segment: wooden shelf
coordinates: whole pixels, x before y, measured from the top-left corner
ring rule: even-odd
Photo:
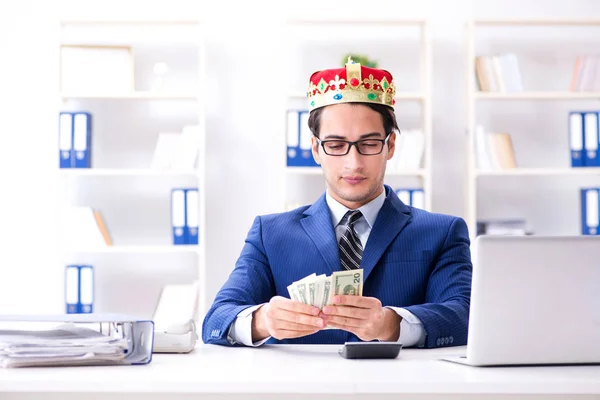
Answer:
[[[591,107],[595,107],[596,101],[600,100],[600,91],[579,92],[569,90],[568,83],[558,90],[527,90],[519,92],[484,92],[478,90],[474,60],[483,49],[478,48],[478,32],[484,30],[489,34],[505,29],[512,30],[511,43],[518,48],[522,32],[539,28],[553,30],[552,37],[568,38],[575,33],[572,28],[581,28],[600,27],[600,19],[576,19],[562,18],[546,19],[534,18],[475,19],[466,23],[466,60],[467,118],[468,141],[467,162],[468,169],[467,196],[465,217],[472,239],[475,238],[481,203],[478,190],[480,181],[502,177],[522,177],[531,179],[547,177],[553,179],[563,177],[571,180],[576,177],[583,179],[589,177],[594,180],[600,177],[600,167],[587,167],[573,168],[566,162],[563,167],[518,168],[503,170],[491,170],[477,168],[476,130],[478,122],[478,101],[538,101],[589,102]],[[529,220],[532,213],[530,208],[525,207],[521,210],[511,210],[511,213],[516,213]],[[560,29],[564,30],[561,35],[554,34]],[[499,181],[496,187],[501,188],[502,183]],[[562,134],[562,127],[555,134]],[[547,37],[540,30],[539,34]]]
[[[200,24],[200,20],[187,20],[165,19],[150,20],[140,19],[136,20],[122,19],[74,19],[72,20],[61,20],[60,23],[62,26],[75,25],[154,25],[179,26],[186,25],[197,26]]]
[[[177,92],[165,93],[146,91],[136,91],[138,92],[122,93],[85,93],[65,92],[61,93],[61,97],[64,101],[76,99],[93,99],[116,100],[196,100],[199,98],[198,94],[182,92],[178,93]]]
[[[137,270],[130,272],[143,277],[147,268],[161,268],[152,271],[154,283],[162,286],[171,282],[180,273],[165,266],[163,258],[173,259],[195,270],[193,279],[201,282],[197,316],[206,313],[211,300],[207,291],[206,238],[205,142],[206,120],[202,107],[206,84],[205,32],[202,21],[192,16],[175,19],[158,17],[154,19],[75,19],[59,21],[59,45],[126,46],[135,49],[139,46],[151,57],[161,56],[165,42],[177,45],[177,59],[183,63],[179,66],[187,73],[181,86],[132,85],[119,87],[60,85],[55,94],[61,111],[88,110],[96,122],[106,122],[92,129],[92,137],[106,135],[96,150],[92,142],[92,159],[95,150],[103,155],[131,159],[149,152],[156,146],[157,140],[153,135],[141,135],[142,131],[179,133],[188,125],[199,126],[198,167],[181,165],[177,170],[154,169],[150,162],[133,164],[101,163],[91,168],[57,168],[51,173],[62,182],[59,212],[74,206],[88,207],[102,212],[107,228],[117,240],[113,246],[106,246],[103,241],[81,240],[65,241],[59,244],[57,251],[65,262],[98,262],[98,269],[105,265],[119,265],[121,258],[143,258],[145,262],[133,266]],[[143,186],[144,198],[154,198],[166,203],[172,200],[169,188],[166,192],[164,185],[198,189],[196,216],[198,220],[198,245],[172,245],[170,238],[170,207],[156,202],[144,206],[144,210],[129,210],[124,206],[119,206],[123,188],[134,188],[139,184]],[[78,70],[57,68],[57,82],[64,73],[79,77]],[[109,293],[112,289],[110,283],[102,281],[97,287],[98,291]],[[151,107],[132,114],[127,108],[134,105]],[[127,287],[117,288],[116,296],[128,296]],[[152,67],[154,58],[133,61],[133,67],[139,61]],[[145,81],[151,82],[152,77],[140,77]],[[160,222],[167,231],[157,227]],[[101,197],[95,196],[101,189]],[[130,213],[136,214],[129,220]]]
[[[600,167],[579,167],[577,168],[520,168],[505,170],[475,170],[475,175],[478,176],[562,176],[572,176],[585,175],[600,176]]]
[[[400,34],[398,39],[412,42],[418,49],[419,56],[412,59],[411,64],[415,65],[418,76],[413,80],[419,84],[414,87],[397,88],[394,98],[396,105],[411,103],[418,108],[418,121],[413,129],[420,129],[424,134],[426,139],[423,151],[423,168],[415,170],[397,172],[387,169],[385,175],[386,179],[398,181],[399,186],[404,179],[410,182],[418,179],[417,185],[423,188],[425,195],[425,209],[433,211],[432,146],[431,134],[433,129],[432,92],[431,87],[433,79],[432,70],[433,59],[432,54],[433,41],[429,21],[416,19],[401,19],[387,18],[383,14],[380,18],[374,18],[338,19],[334,16],[317,19],[289,18],[288,24],[304,25],[303,28],[317,28],[321,25],[328,30],[327,34],[334,34],[340,32],[338,28],[350,28],[354,26],[365,28],[370,24],[374,28],[382,28],[393,41],[394,34],[384,30],[388,28],[396,30],[409,29],[413,31],[415,35]],[[285,173],[285,192],[284,209],[289,209],[289,205],[308,203],[308,196],[296,187],[298,183],[298,177],[307,176],[318,176],[310,185],[317,184],[317,179],[322,180],[323,173],[321,168],[303,168],[287,167]],[[307,87],[298,86],[289,88],[286,98],[288,104],[286,108],[293,107],[299,110],[308,109]],[[377,40],[375,31],[369,31],[364,40]],[[399,120],[400,129],[409,128]],[[300,39],[309,40],[306,36],[295,36]]]
[[[125,169],[97,168],[66,168],[64,169],[59,169],[60,174],[67,177],[92,176],[191,176],[193,177],[198,176],[198,171],[194,170],[163,170],[143,169],[123,168]]]
[[[306,19],[307,20],[299,19],[289,19],[287,24],[296,25],[371,25],[376,25],[380,26],[391,25],[403,25],[412,26],[416,25],[419,26],[427,24],[427,20],[422,20],[400,19],[396,20],[392,19],[388,20],[382,19],[316,19],[312,20]]]
[[[476,99],[485,100],[566,100],[589,99],[593,99],[600,100],[600,92],[574,92],[566,91],[562,92],[542,91],[537,92],[516,92],[512,93],[490,92],[477,92],[473,95]]]
[[[196,245],[125,245],[121,246],[115,245],[115,246],[81,249],[73,249],[65,250],[65,252],[72,253],[105,254],[183,254],[192,253],[197,254],[200,250],[200,246]]]
[[[401,93],[397,93],[395,97],[394,97],[396,101],[422,101],[425,99],[425,95],[419,92],[403,92]],[[289,98],[297,99],[301,99],[306,98],[306,93],[297,92],[299,93],[290,93]]]
[[[476,25],[499,26],[575,26],[587,26],[600,25],[600,20],[584,20],[562,19],[490,19],[488,20],[476,20],[472,22]]]

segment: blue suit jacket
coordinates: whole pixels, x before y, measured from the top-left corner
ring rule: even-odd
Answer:
[[[446,215],[432,213],[403,204],[391,188],[386,186],[386,199],[377,217],[363,252],[362,265],[364,278],[363,295],[378,298],[384,306],[393,306],[406,308],[422,321],[427,336],[425,348],[467,344],[467,339],[472,269],[468,229],[463,219]],[[203,322],[202,337],[205,343],[228,345],[227,334],[238,313],[251,306],[267,302],[275,295],[289,297],[286,286],[312,273],[330,275],[341,268],[337,243],[329,209],[324,194],[314,204],[284,213],[256,217],[249,232],[240,256],[230,276],[218,293]],[[354,334],[341,330],[325,330],[301,338],[281,340],[271,338],[267,343],[324,344],[341,344],[347,341],[361,341]]]

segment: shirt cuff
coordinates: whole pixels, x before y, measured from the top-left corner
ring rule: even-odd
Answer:
[[[413,314],[409,311],[403,308],[389,306],[385,308],[393,309],[402,319],[400,325],[400,333],[398,342],[402,343],[403,347],[410,347],[414,346],[419,347],[424,347],[426,337],[424,328],[422,322]]]
[[[258,342],[254,343],[252,341],[252,319],[254,311],[264,304],[260,304],[245,309],[238,314],[235,321],[231,325],[229,330],[227,340],[232,344],[240,343],[247,346],[256,347],[260,346],[266,342],[271,337],[268,337]]]

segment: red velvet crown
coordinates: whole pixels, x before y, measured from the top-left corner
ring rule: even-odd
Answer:
[[[385,70],[362,66],[354,62],[348,56],[348,61],[343,68],[330,69],[318,71],[312,74],[307,92],[309,111],[323,106],[342,103],[363,102],[386,105],[393,109],[395,102],[395,90],[392,74]]]

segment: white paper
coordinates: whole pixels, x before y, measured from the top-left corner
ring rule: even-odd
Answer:
[[[63,236],[65,244],[73,249],[103,248],[107,246],[95,218],[93,209],[89,207],[71,207],[66,212],[65,220],[63,225]]]
[[[181,133],[175,133],[161,132],[158,136],[157,142],[151,163],[151,168],[155,170],[170,170],[174,159],[174,155],[177,151],[181,141]]]
[[[52,329],[38,330],[0,330],[0,367],[9,368],[22,367],[68,365],[83,365],[109,361],[114,362],[124,359],[129,347],[127,339],[105,335],[92,329],[79,327],[72,324],[65,324]]]
[[[171,164],[171,168],[175,170],[190,170],[195,168],[198,156],[199,149],[200,133],[201,135],[200,127],[195,125],[188,125],[183,128],[182,132],[179,136],[179,142],[175,150]]]

